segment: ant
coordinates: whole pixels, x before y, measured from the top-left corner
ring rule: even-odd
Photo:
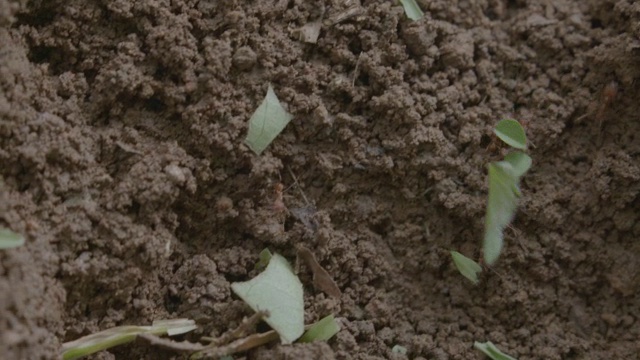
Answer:
[[[274,211],[274,212],[281,213],[287,213],[288,209],[285,204],[283,196],[284,186],[283,184],[279,182],[274,185],[274,200],[271,206]]]
[[[597,120],[598,126],[598,143],[600,142],[599,140],[602,130],[602,126],[605,119],[606,112],[610,109],[612,105],[617,98],[619,93],[619,87],[618,83],[614,79],[607,84],[603,87],[599,97],[599,104],[592,104],[589,111],[585,114],[579,117],[577,120],[581,120],[587,117],[592,116],[595,112],[595,120]],[[596,109],[593,108],[597,105]]]
[[[600,105],[596,117],[598,121],[598,129],[601,130],[603,120],[607,109],[610,108],[613,103],[618,95],[619,89],[617,82],[612,81],[604,87],[602,91]]]

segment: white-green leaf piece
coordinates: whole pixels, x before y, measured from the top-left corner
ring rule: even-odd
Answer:
[[[421,9],[415,0],[400,0],[401,3],[403,7],[408,18],[415,21],[421,19],[424,15],[423,11]]]
[[[323,341],[327,341],[332,337],[339,332],[340,328],[333,315],[329,315],[320,320],[311,326],[298,341],[302,342]]]
[[[475,261],[467,257],[456,251],[450,251],[455,265],[458,270],[462,275],[475,284],[479,283],[478,274],[482,271],[482,267]]]
[[[282,106],[271,86],[269,84],[266,96],[261,104],[250,118],[248,133],[245,142],[249,147],[253,151],[259,156],[266,148],[282,131],[293,117]]]
[[[0,228],[0,249],[5,249],[18,247],[23,245],[25,241],[24,237],[17,233],[5,228]]]
[[[264,320],[279,334],[282,344],[290,344],[301,336],[304,331],[304,313],[303,290],[302,284],[285,258],[277,254],[273,254],[266,269],[256,277],[248,281],[231,284],[232,290],[255,311],[267,311],[268,315]]]
[[[489,341],[485,343],[481,343],[476,341],[473,347],[482,352],[490,358],[494,360],[517,360],[517,359],[504,353],[497,348],[494,344]]]
[[[510,146],[518,149],[525,150],[527,146],[527,142],[526,135],[524,129],[521,124],[517,121],[512,119],[501,120],[495,127],[494,132],[498,138]]]
[[[489,191],[486,216],[485,221],[485,232],[483,244],[484,259],[487,265],[492,265],[497,260],[501,252],[503,245],[503,231],[513,218],[514,216],[520,194],[518,187],[518,179],[515,175],[515,171],[509,162],[502,161],[489,164]]]
[[[504,161],[508,162],[512,166],[514,173],[513,173],[518,179],[524,175],[530,168],[532,164],[532,160],[530,156],[520,151],[513,151],[505,156]]]
[[[399,345],[394,345],[392,348],[391,352],[394,354],[398,354],[405,355],[407,354],[407,348],[403,346]]]

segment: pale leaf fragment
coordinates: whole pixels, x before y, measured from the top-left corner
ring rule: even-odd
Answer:
[[[303,289],[302,284],[285,258],[277,254],[273,254],[265,270],[254,278],[246,282],[231,283],[232,290],[256,312],[264,311],[270,314],[263,319],[278,333],[283,344],[290,344],[301,336],[304,331],[304,312]]]
[[[482,343],[475,341],[473,347],[482,352],[489,357],[494,360],[517,360],[517,359],[506,354],[499,350],[494,344],[489,341]]]
[[[462,275],[475,284],[479,283],[478,274],[482,271],[482,267],[475,261],[467,257],[456,251],[450,251],[455,265],[458,270]]]
[[[5,249],[18,247],[24,244],[25,240],[23,236],[8,229],[4,228],[0,228],[0,249]]]
[[[521,150],[525,150],[527,146],[527,140],[526,135],[524,129],[521,124],[517,121],[512,119],[504,119],[499,122],[496,126],[494,130],[495,135],[508,145]]]
[[[282,131],[293,117],[282,106],[271,86],[269,84],[266,96],[261,104],[250,118],[249,125],[249,130],[245,142],[249,147],[253,151],[259,156],[266,148]]]
[[[400,0],[401,3],[403,7],[408,18],[414,21],[421,19],[424,15],[424,14],[419,6],[416,2],[415,0]]]

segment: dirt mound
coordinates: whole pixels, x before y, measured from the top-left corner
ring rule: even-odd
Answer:
[[[264,347],[245,356],[255,359],[366,359],[405,358],[390,352],[396,343],[408,348],[407,359],[479,359],[472,342],[489,340],[519,359],[631,359],[640,352],[640,291],[640,138],[640,107],[640,4],[625,0],[502,1],[419,1],[426,17],[413,23],[393,1],[192,1],[188,0],[0,1],[0,223],[28,237],[25,247],[0,252],[0,353],[11,359],[56,358],[61,343],[115,325],[148,323],[157,318],[193,317],[201,327],[193,336],[219,334],[238,324],[250,310],[230,292],[229,283],[250,277],[259,251],[266,247],[294,260],[296,243],[310,248],[344,293],[338,302],[313,289],[310,276],[303,271],[308,321],[334,312],[344,329],[327,344]],[[500,262],[475,288],[457,273],[447,252],[453,248],[476,258],[479,254],[486,195],[486,164],[500,156],[490,147],[492,126],[506,116],[526,123],[534,166],[522,181],[523,199]],[[270,85],[295,118],[262,156],[255,156],[243,143],[249,118]],[[94,358],[167,358],[173,355],[138,346],[122,346]],[[311,21],[324,21],[316,44],[301,42],[299,28]],[[288,212],[273,207],[281,183]]]

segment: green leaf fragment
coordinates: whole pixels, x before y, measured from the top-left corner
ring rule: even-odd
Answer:
[[[489,357],[494,360],[517,360],[517,359],[506,354],[499,350],[494,344],[489,341],[485,343],[481,343],[476,341],[473,347],[482,352]]]
[[[231,286],[233,291],[255,311],[267,311],[269,315],[264,320],[278,333],[283,344],[290,344],[301,336],[304,331],[304,313],[303,290],[302,284],[285,258],[274,253],[266,269],[256,277],[246,282],[232,283]]]
[[[339,332],[340,328],[333,315],[329,315],[320,320],[311,326],[298,341],[302,342],[327,341],[332,337]]]
[[[26,242],[23,236],[8,229],[4,228],[0,228],[0,249],[6,249],[13,248],[21,246]]]
[[[522,177],[530,168],[532,164],[532,160],[530,156],[520,151],[513,151],[505,156],[504,161],[508,162],[512,166],[513,170],[513,175],[518,179]]]
[[[394,345],[391,351],[392,353],[397,354],[406,355],[407,353],[407,348],[403,346],[399,345]]]
[[[492,265],[498,258],[503,246],[503,231],[513,218],[514,216],[520,194],[518,187],[518,177],[515,176],[516,172],[509,162],[503,161],[489,164],[489,191],[486,216],[485,221],[485,233],[483,245],[484,259],[488,265]]]
[[[261,270],[267,267],[272,256],[272,254],[268,248],[264,248],[259,254],[259,259],[255,266],[256,271],[257,270]]]
[[[424,15],[423,11],[421,9],[415,0],[399,0],[402,5],[408,18],[414,21],[421,19]]]
[[[510,146],[518,149],[525,150],[527,146],[527,142],[526,135],[524,129],[518,121],[510,119],[506,119],[501,121],[495,126],[494,132],[498,138]]]
[[[482,271],[482,267],[475,261],[467,257],[456,251],[450,251],[455,265],[458,270],[462,275],[475,284],[479,283],[478,274]]]
[[[139,334],[148,333],[156,335],[161,335],[166,334],[170,336],[182,334],[196,329],[195,321],[187,319],[175,319],[171,320],[162,320],[154,321],[151,326],[119,326],[96,333],[88,335],[73,341],[62,344],[62,356],[63,360],[71,360],[80,358],[94,353],[106,349],[133,341]]]
[[[269,84],[266,96],[263,101],[251,117],[249,123],[249,130],[245,142],[249,147],[253,151],[259,156],[266,148],[282,131],[290,121],[294,117],[283,108],[271,86]]]

